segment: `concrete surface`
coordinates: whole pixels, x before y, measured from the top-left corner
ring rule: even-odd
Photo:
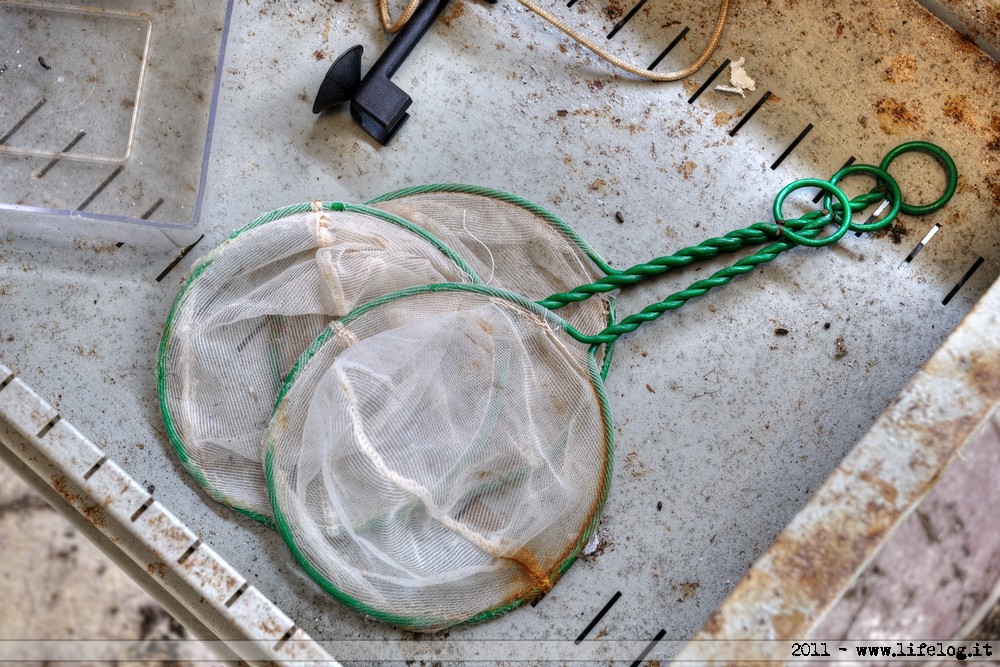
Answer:
[[[411,182],[466,180],[502,187],[541,202],[573,221],[584,236],[620,265],[701,240],[765,210],[772,194],[793,176],[831,173],[851,154],[874,161],[892,144],[914,137],[937,140],[962,157],[965,184],[942,233],[902,272],[900,264],[934,221],[915,221],[895,235],[849,240],[835,253],[795,256],[713,301],[634,336],[621,346],[611,385],[622,458],[602,530],[607,546],[593,562],[577,564],[557,592],[535,608],[459,634],[573,636],[616,589],[626,593],[607,621],[609,637],[647,637],[661,626],[680,639],[694,631],[997,274],[996,208],[992,190],[1000,154],[983,144],[1000,126],[991,60],[908,3],[816,7],[789,1],[779,13],[763,2],[742,4],[733,17],[718,58],[750,54],[753,75],[775,96],[735,138],[728,131],[755,101],[709,91],[691,105],[686,101],[711,68],[685,84],[657,89],[616,78],[509,5],[462,4],[463,13],[435,29],[398,79],[405,88],[421,93],[407,130],[388,149],[376,149],[342,112],[317,119],[308,113],[309,95],[337,50],[359,40],[374,54],[383,38],[369,14],[337,4],[350,16],[332,23],[318,6],[253,1],[239,6],[226,67],[204,242],[161,284],[153,279],[176,253],[85,242],[68,249],[4,238],[0,259],[5,326],[0,355],[138,479],[154,483],[165,502],[310,631],[329,629],[380,639],[393,632],[341,614],[288,564],[287,551],[276,536],[209,503],[168,454],[153,400],[150,368],[167,306],[190,263],[235,227],[272,207],[319,197],[359,201]],[[817,128],[778,171],[768,165],[806,121]],[[851,71],[852,104],[831,104],[831,75]],[[14,578],[34,578],[48,545],[9,566]],[[940,302],[978,256],[987,262],[947,307]],[[50,627],[42,610],[19,610],[25,632]],[[700,29],[699,3],[677,3],[676,19]],[[790,24],[802,29],[796,44],[784,40]],[[941,86],[941,62],[949,62],[950,87]],[[85,622],[101,625],[93,599]],[[734,190],[750,202],[746,211],[732,203]],[[508,160],[534,145],[532,160]],[[631,305],[644,305],[649,292],[633,293]],[[844,46],[830,50],[832,25]],[[91,626],[73,622],[78,636]]]

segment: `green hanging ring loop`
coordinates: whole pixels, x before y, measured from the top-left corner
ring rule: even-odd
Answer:
[[[925,215],[936,211],[943,207],[952,197],[956,192],[958,181],[958,171],[954,161],[944,149],[932,143],[920,141],[913,141],[903,143],[889,151],[881,161],[880,168],[887,173],[890,163],[901,154],[914,151],[927,153],[938,159],[945,169],[947,177],[947,182],[944,192],[938,200],[926,205],[911,205],[903,202],[900,209],[904,214],[913,215]]]
[[[851,205],[845,193],[832,183],[821,179],[808,178],[794,181],[785,186],[775,198],[772,210],[775,221],[779,224],[782,235],[796,243],[810,247],[822,247],[839,241],[847,232],[851,224]],[[837,198],[842,207],[842,217],[839,228],[831,236],[820,238],[811,238],[790,229],[784,225],[781,210],[784,201],[791,192],[805,187],[817,187]]]
[[[891,205],[890,211],[884,218],[871,224],[853,223],[849,227],[852,232],[875,232],[885,228],[896,218],[902,207],[902,196],[898,183],[888,172],[881,168],[866,164],[854,164],[840,170],[830,178],[830,183],[835,185],[842,177],[856,173],[865,173],[873,176],[888,187],[889,192],[887,197]],[[824,196],[824,208],[829,210],[831,206],[830,194]]]

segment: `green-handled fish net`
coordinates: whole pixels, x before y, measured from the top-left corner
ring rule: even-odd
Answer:
[[[954,195],[958,172],[946,152],[930,144],[912,142],[893,149],[879,167],[852,164],[827,181],[805,178],[782,189],[773,206],[774,222],[760,222],[623,271],[600,268],[606,275],[540,297],[515,293],[484,283],[481,265],[474,280],[412,286],[384,294],[331,321],[295,363],[283,385],[263,441],[263,468],[274,519],[298,561],[321,586],[356,610],[398,626],[425,631],[491,618],[547,593],[576,558],[594,531],[609,491],[613,456],[612,420],[603,381],[609,346],[622,336],[800,245],[819,247],[835,243],[849,232],[876,232],[888,226],[899,212],[917,215],[936,211]],[[765,247],[622,320],[586,329],[563,315],[613,291],[681,267],[756,245]],[[945,166],[949,180],[942,198],[926,206],[907,205],[887,168],[894,157],[909,150],[929,152]],[[786,220],[781,207],[791,192],[806,187],[825,191],[824,209]],[[854,173],[874,176],[880,188],[851,201],[836,184],[841,178]],[[857,224],[852,215],[884,199],[889,210],[884,217]]]
[[[410,189],[387,195],[367,206],[315,202],[293,206],[270,213],[240,229],[198,262],[175,301],[162,339],[158,368],[160,403],[171,442],[188,471],[217,500],[261,522],[272,523],[260,455],[262,439],[280,389],[294,362],[331,321],[382,295],[408,287],[443,282],[491,284],[536,298],[605,276],[608,266],[558,217],[535,204],[506,193],[479,187],[445,185]],[[610,320],[610,299],[602,298],[567,310],[567,318],[585,330],[603,327]]]

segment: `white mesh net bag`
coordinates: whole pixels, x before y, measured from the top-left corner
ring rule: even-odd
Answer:
[[[485,284],[520,294],[532,300],[538,300],[600,278],[613,271],[602,258],[562,220],[542,207],[515,195],[481,187],[461,184],[441,184],[408,188],[374,199],[369,205],[394,214],[426,230],[464,259]],[[598,331],[608,323],[608,297],[604,295],[578,304],[570,304],[561,310],[560,316],[582,331]]]
[[[613,454],[610,415],[593,349],[568,336],[559,318],[522,297],[477,285],[443,285],[405,290],[362,307],[324,331],[289,376],[265,438],[265,468],[276,521],[299,562],[321,586],[357,610],[393,624],[417,630],[429,630],[491,618],[548,591],[590,538],[608,492]]]
[[[446,281],[469,282],[474,274],[452,251],[419,229],[382,211],[334,204],[304,204],[274,212],[242,228],[198,262],[174,303],[161,343],[158,376],[161,408],[170,439],[187,470],[217,499],[258,520],[271,520],[260,456],[261,441],[283,381],[295,361],[331,320],[378,296],[412,285]]]
[[[186,468],[214,498],[261,522],[271,524],[271,509],[267,499],[260,458],[261,440],[278,391],[293,363],[329,322],[371,299],[405,287],[435,283],[481,281],[507,289],[518,290],[535,299],[592,281],[611,269],[558,217],[530,202],[498,191],[466,186],[437,186],[398,192],[378,200],[379,211],[372,207],[337,204],[299,205],[271,213],[239,230],[197,264],[174,304],[163,338],[158,369],[161,408],[170,439]],[[570,304],[561,315],[584,330],[601,329],[611,317],[610,300],[603,294],[582,304]]]

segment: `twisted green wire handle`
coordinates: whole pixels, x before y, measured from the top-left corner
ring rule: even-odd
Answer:
[[[686,267],[697,261],[713,259],[724,252],[734,252],[751,245],[757,245],[780,238],[784,231],[801,231],[821,227],[830,221],[831,213],[816,209],[796,219],[786,220],[781,224],[765,222],[758,222],[746,228],[734,230],[721,237],[710,238],[694,246],[684,248],[670,255],[657,258],[624,270],[616,271],[592,283],[579,286],[568,292],[556,293],[536,303],[553,311],[571,303],[583,301],[594,295],[637,284],[648,278],[658,276],[672,269]],[[859,196],[850,201],[851,212],[856,212],[885,198],[880,192],[871,192]],[[888,225],[895,216],[891,214],[874,224],[864,226],[850,223],[851,231],[876,231]],[[835,215],[840,212],[839,202],[830,210]],[[859,167],[869,165],[853,165]]]
[[[796,246],[796,242],[786,241],[779,241],[760,250],[754,254],[739,260],[734,264],[715,273],[708,278],[697,281],[684,290],[675,293],[660,302],[648,306],[641,311],[625,318],[596,335],[585,335],[577,331],[568,329],[570,334],[582,343],[591,344],[609,344],[615,342],[622,335],[633,332],[644,323],[653,321],[669,311],[678,309],[690,299],[702,296],[712,289],[726,284],[736,277],[751,271],[760,265],[774,260],[779,254]],[[819,229],[803,229],[801,236],[812,239],[819,233]]]
[[[837,242],[849,231],[864,232],[878,231],[889,225],[900,211],[916,215],[924,215],[942,208],[956,192],[958,177],[957,169],[950,155],[937,145],[915,141],[902,144],[888,153],[879,166],[857,164],[841,169],[828,181],[817,179],[801,179],[789,184],[778,193],[773,206],[774,223],[760,222],[705,241],[699,244],[607,276],[599,280],[537,302],[548,309],[557,309],[569,304],[585,300],[596,294],[635,284],[672,269],[688,266],[698,260],[713,259],[723,252],[732,252],[777,238],[784,238],[692,285],[626,318],[595,335],[586,335],[568,325],[567,332],[581,342],[588,344],[609,344],[647,322],[652,321],[740,275],[747,273],[797,245],[819,247]],[[903,200],[898,184],[888,172],[889,164],[900,155],[910,151],[925,152],[938,159],[946,171],[947,181],[944,193],[933,203],[921,206],[908,205]],[[823,210],[812,211],[796,219],[782,220],[781,207],[788,194],[803,187],[820,187],[826,194]],[[851,173],[864,173],[874,176],[888,192],[873,191],[850,200],[836,185],[840,178]],[[892,204],[889,214],[877,222],[861,224],[851,222],[851,214],[885,198]],[[838,224],[838,230],[830,236],[817,238],[821,228],[832,222]]]
[[[775,223],[759,222],[745,228],[731,231],[723,236],[710,238],[694,246],[684,248],[670,255],[657,258],[624,270],[618,270],[592,283],[581,285],[568,292],[554,294],[536,303],[553,311],[571,303],[583,301],[594,295],[637,284],[651,277],[655,277],[673,269],[686,267],[696,262],[713,259],[723,253],[736,252],[746,247],[772,241],[782,235],[781,226]],[[826,224],[828,217],[818,210],[809,213],[797,219],[784,221],[784,228],[795,231],[808,230],[809,226]],[[851,210],[857,210],[855,206],[862,208],[883,198],[881,194],[869,193],[858,197],[851,201]]]

